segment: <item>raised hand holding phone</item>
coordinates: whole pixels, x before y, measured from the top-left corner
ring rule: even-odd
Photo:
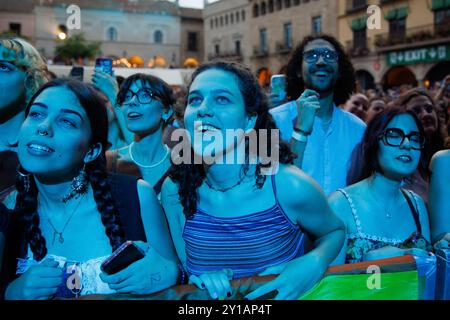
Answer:
[[[270,86],[271,90],[270,95],[269,95],[272,107],[276,107],[285,102],[286,96],[287,96],[286,89],[286,78],[284,75],[278,74],[280,75],[273,75],[271,78]]]

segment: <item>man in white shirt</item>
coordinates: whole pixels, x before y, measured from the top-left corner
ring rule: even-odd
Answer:
[[[346,101],[352,93],[355,84],[354,69],[344,50],[337,40],[331,36],[307,36],[293,54],[287,66],[287,94],[293,101],[275,108],[270,111],[281,133],[282,139],[291,143],[292,150],[298,155],[295,164],[315,179],[327,195],[338,189],[346,186],[347,172],[351,164],[351,158],[354,148],[362,139],[366,126],[359,118],[352,114],[336,107]]]

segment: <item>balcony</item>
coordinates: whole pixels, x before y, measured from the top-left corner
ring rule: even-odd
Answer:
[[[258,58],[267,57],[269,55],[269,51],[267,47],[265,48],[263,48],[259,46],[255,47],[253,47],[253,57]]]
[[[367,2],[367,0],[347,0],[346,9],[346,13],[348,14],[360,11],[366,10],[368,5]]]
[[[290,43],[291,44],[284,42],[276,42],[275,47],[275,49],[276,53],[281,54],[289,54],[292,50],[292,44]]]
[[[355,44],[355,42],[353,41],[347,41],[346,46],[347,53],[350,57],[354,58],[359,57],[363,57],[368,55],[370,51],[369,51],[366,39],[365,43],[361,43]]]
[[[388,33],[383,34],[375,36],[375,41],[374,43],[378,50],[383,51],[388,50],[388,48],[395,46],[402,46],[410,44],[433,43],[439,42],[440,39],[450,38],[450,23],[444,23],[446,24],[435,25],[435,24],[414,28],[410,28],[406,30],[405,34],[397,34],[399,35]]]
[[[225,52],[221,52],[218,54],[214,53],[210,53],[208,56],[208,60],[214,60],[219,59],[235,61],[240,62],[243,60],[243,56],[242,53],[238,53],[235,51],[229,51]]]

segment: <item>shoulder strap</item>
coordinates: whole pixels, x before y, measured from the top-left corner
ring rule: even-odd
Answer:
[[[419,215],[418,210],[414,205],[412,202],[411,198],[408,191],[401,189],[401,191],[405,198],[409,206],[415,222],[417,230],[420,233],[418,234],[422,234],[422,230]]]
[[[162,186],[166,178],[169,175],[170,167],[169,170],[167,170],[153,187],[154,190],[156,195],[159,195],[161,192]]]
[[[360,221],[358,214],[357,216],[356,208],[349,194],[343,189],[338,189],[337,191],[343,194],[346,199],[347,200],[352,212],[357,231],[358,234],[361,235],[363,234],[361,224],[361,219]]]
[[[112,156],[112,163],[111,172],[113,173],[117,173],[117,166],[118,158],[119,154],[117,148],[116,150],[112,150],[111,154]]]
[[[271,177],[272,188],[274,193],[275,200],[277,205],[281,207],[281,206],[278,199],[277,192],[275,177],[275,174],[272,174]]]

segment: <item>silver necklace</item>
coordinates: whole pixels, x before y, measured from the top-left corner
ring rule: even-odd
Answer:
[[[240,177],[239,181],[233,185],[229,187],[223,188],[218,188],[211,185],[209,181],[205,178],[205,182],[207,186],[211,189],[215,191],[222,192],[226,192],[240,185],[243,181],[245,177],[245,175],[242,175],[242,177]]]
[[[53,234],[52,245],[54,245],[57,237],[60,244],[62,244],[64,243],[64,239],[63,234],[65,230],[72,218],[76,212],[82,201],[82,198],[84,197],[80,197],[79,201],[75,208],[69,217],[61,230],[62,231],[58,231],[53,224],[48,216],[47,215],[47,220],[52,228],[53,230]]]
[[[161,164],[167,157],[169,153],[169,149],[166,144],[165,146],[166,152],[162,159],[156,163],[151,165],[144,165],[136,161],[133,156],[132,151],[132,147],[134,144],[134,142],[132,142],[129,146],[129,151],[130,157],[133,162],[140,167],[145,168],[153,168]]]

